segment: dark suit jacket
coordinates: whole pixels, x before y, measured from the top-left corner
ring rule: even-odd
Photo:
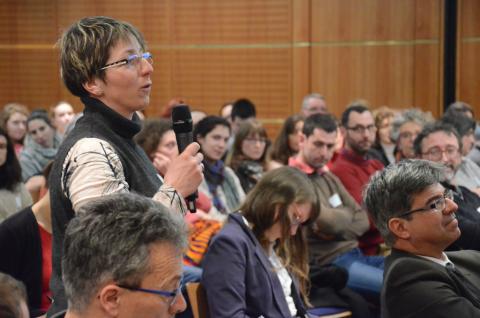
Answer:
[[[0,224],[0,271],[10,275],[24,283],[26,287],[28,298],[28,305],[30,312],[30,316],[35,317],[45,313],[41,310],[42,280],[42,253],[41,240],[38,225],[30,206],[14,214]]]
[[[279,280],[270,263],[266,254],[252,232],[244,222],[240,214],[232,213],[224,227],[213,239],[202,263],[203,274],[201,283],[206,291],[210,314],[210,317],[220,318],[249,317],[282,318],[291,318],[286,300]],[[299,313],[305,314],[305,309],[300,299],[296,286],[292,285],[292,295],[294,299]]]
[[[431,317],[440,318],[447,317],[466,318],[480,317],[480,307],[475,306],[466,296],[463,288],[459,287],[448,274],[444,266],[409,253],[393,249],[391,255],[387,257],[385,261],[384,284],[381,297],[382,313],[383,318],[420,318]],[[480,252],[474,251],[459,251],[457,252],[448,252],[447,256],[474,286],[480,286]]]

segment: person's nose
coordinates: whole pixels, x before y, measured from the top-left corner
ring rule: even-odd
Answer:
[[[444,214],[448,215],[456,212],[458,208],[458,206],[452,199],[446,198],[445,201],[445,208],[443,211]]]
[[[180,293],[177,298],[176,298],[174,303],[170,306],[169,310],[170,314],[176,315],[175,314],[183,312],[186,308],[187,307],[185,299],[181,293]]]

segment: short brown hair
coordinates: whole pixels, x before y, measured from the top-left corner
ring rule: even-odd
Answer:
[[[88,92],[84,89],[83,84],[96,77],[104,80],[105,76],[104,70],[100,70],[107,62],[110,53],[110,49],[114,46],[121,40],[128,40],[132,37],[137,40],[143,52],[146,45],[142,35],[135,27],[126,22],[113,19],[108,17],[97,16],[83,18],[72,25],[64,32],[58,43],[60,50],[61,76],[66,86],[72,94],[80,97],[88,95]]]

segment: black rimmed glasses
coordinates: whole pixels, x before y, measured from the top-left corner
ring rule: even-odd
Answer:
[[[135,292],[141,292],[153,294],[163,296],[172,299],[168,302],[168,306],[171,307],[176,301],[179,295],[181,295],[181,285],[180,285],[173,291],[168,291],[151,289],[139,288],[121,284],[117,284],[118,287],[129,290]]]
[[[127,58],[120,60],[107,64],[101,68],[100,69],[100,70],[104,70],[113,67],[121,66],[124,65],[136,67],[140,64],[141,60],[144,59],[148,61],[152,66],[153,62],[153,57],[151,53],[149,52],[144,52],[146,53],[138,54],[133,54],[128,56]]]
[[[359,125],[352,127],[347,127],[345,128],[352,131],[355,133],[359,134],[363,134],[367,131],[370,133],[375,133],[377,129],[377,128],[374,124],[366,126]]]
[[[428,211],[443,212],[446,207],[446,199],[453,200],[454,198],[454,194],[452,190],[448,189],[447,189],[442,196],[430,203],[426,206],[425,207],[412,210],[403,213],[395,217],[404,217],[417,212],[426,212]]]
[[[441,160],[444,153],[445,153],[446,157],[449,158],[455,158],[458,154],[459,156],[459,149],[456,147],[447,147],[447,148],[443,150],[438,147],[435,147],[422,154],[425,156],[428,156],[431,160],[436,161],[437,161]]]

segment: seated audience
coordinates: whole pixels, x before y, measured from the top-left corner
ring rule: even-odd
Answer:
[[[373,111],[375,121],[375,125],[377,129],[375,141],[370,150],[369,153],[372,157],[380,161],[385,167],[392,163],[395,163],[394,151],[395,145],[391,138],[392,122],[395,115],[393,110],[385,106],[380,108]]]
[[[6,104],[0,114],[0,127],[7,132],[7,134],[13,143],[16,155],[18,156],[23,148],[24,140],[27,131],[26,127],[27,119],[30,113],[27,107],[21,104],[15,103]]]
[[[63,101],[55,105],[51,110],[50,115],[52,122],[53,127],[55,127],[56,131],[59,136],[64,137],[66,129],[69,124],[73,120],[75,115],[73,107],[67,102]]]
[[[452,199],[452,192],[441,184],[446,179],[444,166],[426,160],[405,160],[395,165],[390,165],[372,178],[365,192],[365,203],[385,241],[392,249],[391,255],[387,256],[385,264],[384,284],[382,294],[382,318],[462,317],[467,318],[480,317],[480,253],[476,251],[445,252],[445,249],[459,238],[460,231],[456,217],[457,206]]]
[[[262,177],[266,167],[266,156],[268,141],[267,132],[260,122],[252,119],[241,124],[237,133],[233,147],[232,155],[228,164],[234,171],[239,179],[245,193],[248,193],[253,187]]]
[[[473,119],[475,118],[474,113],[472,106],[464,102],[460,101],[457,101],[449,105],[446,111],[447,115],[450,111],[459,112],[463,113],[466,116]]]
[[[0,272],[5,272],[19,280],[26,286],[28,297],[28,307],[32,318],[45,314],[51,303],[51,294],[49,286],[52,268],[51,261],[52,231],[51,220],[50,197],[48,191],[38,202],[14,214],[4,221],[0,226],[0,253],[3,257],[0,260]],[[45,170],[44,174],[47,179],[51,165],[50,163]]]
[[[306,95],[303,99],[302,103],[301,114],[305,117],[307,117],[311,115],[319,113],[323,114],[328,113],[328,109],[326,103],[325,98],[321,95],[317,93],[311,93],[313,94]]]
[[[233,102],[227,102],[223,104],[219,112],[219,116],[227,120],[231,125],[231,113],[233,105]]]
[[[334,161],[329,163],[331,172],[340,179],[345,188],[356,201],[358,204],[362,204],[362,194],[363,188],[373,174],[384,167],[382,163],[375,159],[371,159],[368,154],[375,139],[376,128],[372,114],[366,106],[366,102],[359,100],[350,105],[343,113],[341,119],[341,131],[345,139],[345,144],[338,156]],[[359,247],[365,255],[374,255],[379,253],[380,245],[383,241],[378,231],[371,220],[369,228],[359,239]]]
[[[182,252],[186,245],[186,229],[181,215],[172,212],[165,206],[151,199],[136,194],[122,193],[98,198],[82,206],[76,217],[71,220],[65,234],[65,252],[62,261],[63,277],[68,305],[68,311],[57,316],[70,318],[83,317],[172,317],[186,308],[185,301],[180,291],[182,275]]]
[[[467,156],[472,149],[475,141],[474,139],[475,121],[471,118],[464,115],[464,113],[457,111],[450,111],[449,115],[444,115],[441,120],[443,123],[451,125],[455,128],[460,138],[460,152],[455,161],[455,173],[452,183],[463,186],[480,195],[480,167]]]
[[[461,162],[461,140],[455,129],[451,126],[441,122],[437,122],[425,126],[415,140],[414,145],[415,151],[419,158],[441,163],[445,166],[446,179],[442,181],[442,186],[448,189],[452,192],[454,202],[459,206],[456,215],[461,233],[460,238],[452,243],[448,248],[450,250],[471,249],[480,250],[480,198],[477,194],[462,186],[457,185],[452,181]]]
[[[0,272],[0,317],[5,318],[29,318],[28,309],[26,303],[27,299],[27,295],[25,290],[25,286],[20,282],[16,280],[9,275]]]
[[[256,118],[256,108],[253,102],[246,98],[242,98],[235,101],[232,106],[231,117],[231,128],[232,136],[230,137],[235,137],[242,122]]]
[[[203,262],[202,284],[206,291],[210,316],[215,318],[228,317],[305,317],[307,313],[305,308],[308,277],[308,253],[304,236],[300,229],[301,225],[315,219],[319,212],[316,195],[307,177],[297,170],[289,167],[283,167],[266,173],[260,181],[251,191],[238,212],[229,215],[227,222],[221,231],[214,237]]]
[[[391,138],[396,144],[394,153],[396,162],[404,159],[415,158],[415,154],[413,146],[413,143],[416,137],[427,123],[434,121],[431,113],[426,113],[416,108],[412,109],[408,109],[396,115],[393,121],[392,125]]]
[[[268,167],[268,171],[288,164],[289,158],[297,154],[299,150],[299,135],[301,134],[304,122],[304,118],[299,115],[292,115],[287,118],[284,123],[282,127],[269,152]]]
[[[474,138],[475,140],[473,148],[467,156],[470,159],[478,165],[480,166],[480,125],[477,124],[474,131]]]
[[[0,223],[10,215],[32,203],[32,199],[28,191],[22,181],[21,172],[21,168],[14,150],[14,146],[7,134],[1,127],[0,130]]]
[[[358,247],[358,240],[369,228],[369,222],[367,214],[350,195],[337,177],[331,173],[325,170],[325,166],[330,160],[333,155],[337,131],[336,119],[331,115],[315,114],[306,119],[300,141],[300,150],[297,156],[290,158],[289,165],[303,171],[313,181],[313,185],[319,196],[321,209],[321,213],[308,228],[308,235],[310,263],[312,269],[317,269],[332,263],[343,268],[348,271],[348,279],[347,286],[361,293],[378,298],[382,284],[383,266],[384,258],[380,256],[365,256]]]
[[[231,168],[226,167],[222,159],[227,150],[227,145],[230,135],[230,126],[226,120],[217,116],[207,116],[196,125],[193,132],[194,139],[200,144],[202,153],[204,157],[204,179],[200,185],[199,190],[207,195],[211,201],[213,205],[210,210],[209,215],[214,219],[221,221],[225,220],[227,215],[237,209],[244,200],[245,194],[238,178]]]
[[[52,125],[45,111],[33,111],[27,121],[28,140],[25,145],[20,155],[20,163],[22,170],[22,178],[35,201],[38,199],[40,190],[45,184],[45,179],[42,174],[47,164],[55,158],[59,146],[61,142],[61,138],[56,134],[55,129]]]

